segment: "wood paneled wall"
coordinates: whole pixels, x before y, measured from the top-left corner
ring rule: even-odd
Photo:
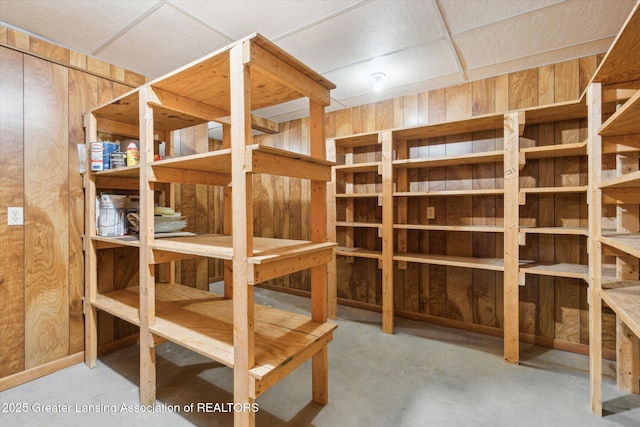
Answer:
[[[82,307],[84,272],[82,244],[84,229],[84,196],[81,176],[78,171],[77,143],[84,143],[82,114],[145,81],[142,76],[7,28],[0,27],[0,193],[0,343],[0,378],[53,363],[84,350],[84,325]],[[9,206],[24,207],[24,226],[7,226],[7,210]],[[118,268],[114,262],[112,277],[117,277]]]
[[[328,113],[326,119],[326,136],[330,138],[391,128],[420,125],[579,99],[601,58],[591,56],[554,64]],[[401,315],[497,334],[502,326],[502,273],[451,267],[428,266],[409,263],[407,270],[394,269],[396,310]],[[586,282],[580,280],[531,276],[527,275],[527,285],[520,289],[521,332],[532,342],[585,352],[588,341],[588,314]],[[290,180],[257,176],[256,206],[260,206],[262,228],[256,227],[257,235],[295,238],[290,225],[300,217],[303,225],[308,223],[306,187]],[[338,295],[342,302],[352,301],[359,306],[374,308],[381,304],[381,274],[376,261],[357,258],[351,265],[338,256]],[[433,233],[419,232],[412,242],[417,248],[427,245],[432,253],[452,253],[464,247],[469,256],[501,257],[502,234],[445,232]],[[532,196],[522,210],[524,221],[534,221],[542,225],[559,225],[571,210],[568,220],[584,226],[587,218],[584,196],[558,195],[554,196]],[[521,247],[521,257],[560,262],[586,263],[586,238],[579,236],[541,236],[529,236],[526,246]],[[586,184],[586,165],[577,158],[535,161],[523,171],[521,186],[554,186],[565,180]],[[535,140],[536,145],[576,142],[586,139],[586,121],[573,120],[554,124],[527,126],[523,142]],[[436,203],[437,217],[461,215],[474,224],[487,223],[494,215],[501,216],[502,201],[489,197],[479,204],[459,206],[453,201]],[[306,120],[296,120],[286,124],[279,135],[255,137],[257,141],[307,152]],[[466,180],[471,186],[500,186],[501,175],[494,170],[481,170],[484,166],[479,165],[459,172],[462,176],[441,176],[442,185],[453,178]],[[495,150],[502,147],[501,135],[476,134],[459,136],[461,150],[474,151],[474,146],[490,144]],[[286,278],[270,285],[308,291],[308,281],[302,272],[298,278]],[[356,213],[362,221],[379,222],[380,208],[374,202]],[[375,230],[357,230],[354,238],[368,240],[367,248],[380,243]],[[375,175],[364,176],[358,185],[377,186],[380,178]],[[375,154],[361,150],[354,155],[363,156],[360,161],[376,161]],[[409,209],[409,214],[418,217],[423,210],[417,201]],[[604,335],[609,348],[614,348],[612,328]],[[438,150],[434,141],[415,148],[421,150]],[[300,236],[306,238],[306,230],[302,228]]]

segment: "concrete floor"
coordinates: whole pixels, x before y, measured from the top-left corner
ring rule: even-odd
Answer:
[[[339,307],[339,327],[329,348],[330,402],[325,407],[311,402],[310,362],[306,363],[272,388],[257,400],[259,408],[256,418],[258,426],[537,426],[640,426],[640,396],[620,393],[611,378],[605,378],[603,390],[607,415],[601,419],[590,413],[588,360],[585,356],[528,345],[521,345],[521,365],[511,366],[502,361],[502,339],[397,318],[395,335],[381,333],[379,314],[346,307]],[[178,405],[180,412],[133,413],[122,410],[123,404],[138,408],[138,347],[132,346],[100,358],[96,369],[89,369],[81,364],[0,393],[0,411],[24,404],[28,413],[0,412],[0,426],[155,426],[232,426],[232,413],[197,411],[197,403],[230,403],[233,399],[231,370],[172,343],[165,343],[157,348],[158,405]],[[295,311],[309,312],[307,299],[256,288],[256,302]],[[196,404],[194,412],[186,412],[183,407]],[[70,409],[70,413],[50,412],[59,408]],[[611,364],[607,363],[604,369],[609,374],[613,373]],[[99,409],[101,413],[87,411]]]

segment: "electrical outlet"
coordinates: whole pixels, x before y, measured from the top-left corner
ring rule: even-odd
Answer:
[[[427,207],[427,219],[435,219],[435,207]]]
[[[7,225],[24,225],[23,212],[23,207],[7,207]]]

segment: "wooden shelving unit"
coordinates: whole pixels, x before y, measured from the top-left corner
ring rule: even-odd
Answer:
[[[335,194],[336,203],[349,203],[348,212],[363,212],[361,201],[368,200],[368,208],[381,205],[382,220],[374,223],[342,218],[333,224],[346,238],[336,252],[351,262],[359,258],[377,260],[382,272],[382,330],[392,334],[395,296],[394,276],[412,263],[443,268],[442,273],[465,274],[456,269],[497,272],[501,277],[505,342],[504,359],[514,364],[519,362],[520,312],[520,289],[531,280],[540,281],[547,289],[589,282],[586,247],[589,234],[587,210],[588,179],[586,161],[588,144],[581,126],[587,119],[587,105],[579,100],[503,114],[475,117],[471,119],[400,129],[394,129],[332,139],[339,155],[334,179],[342,189]],[[478,256],[474,252],[481,244],[472,244],[475,234],[501,234],[500,252],[492,256]],[[465,211],[486,201],[497,204],[493,218],[470,219],[474,216]],[[502,146],[481,145],[478,149],[472,147],[474,131],[483,136],[492,131]],[[521,250],[532,239],[561,249],[532,254]],[[447,249],[447,245],[436,245],[436,252],[428,243],[430,234],[444,241],[467,242],[466,246]],[[494,185],[479,184],[471,178],[486,167],[497,172],[489,179]],[[379,154],[356,163],[347,155],[357,148],[367,153],[365,146]],[[378,174],[375,186],[367,179],[356,189],[358,173]],[[542,211],[531,217],[529,204],[545,206],[551,200],[551,213]],[[353,243],[354,232],[367,227],[370,238]],[[541,180],[528,176],[532,167],[551,173]],[[545,134],[537,139],[538,129],[544,129]],[[429,217],[429,207],[436,218]],[[493,212],[483,208],[479,212]]]
[[[86,331],[86,364],[91,367],[96,366],[97,348],[96,310],[102,310],[140,327],[140,396],[142,404],[153,404],[156,396],[155,336],[170,340],[232,368],[234,372],[234,403],[251,403],[267,389],[308,359],[312,359],[313,401],[327,404],[328,372],[327,346],[337,325],[328,320],[327,266],[334,259],[336,244],[327,240],[326,182],[331,181],[333,163],[326,160],[324,130],[324,107],[329,104],[329,91],[335,86],[257,33],[153,81],[85,115],[86,141],[97,141],[98,131],[140,138],[140,166],[86,174],[86,290],[85,299]],[[311,180],[311,233],[308,241],[253,237],[252,174],[280,175]],[[221,235],[201,235],[155,238],[153,208],[158,193],[169,192],[172,183],[200,184],[234,188],[225,199],[225,233]],[[251,143],[252,110],[306,97],[310,104],[310,156]],[[137,191],[140,196],[141,228],[139,238],[106,238],[96,236],[95,199],[99,188]],[[218,295],[173,283],[161,283],[155,276],[155,265],[196,256],[224,259],[227,264],[224,295]],[[305,316],[254,304],[253,285],[304,269],[311,269],[311,316]],[[171,141],[172,131],[209,121],[223,122],[225,149],[155,162],[154,140]],[[139,286],[99,294],[97,284],[97,250],[118,245],[139,247],[140,264]],[[254,425],[255,413],[245,411],[234,413],[236,425]]]
[[[520,176],[519,203],[521,207],[519,232],[521,245],[520,258],[532,261],[519,265],[520,285],[527,286],[526,275],[537,276],[544,281],[539,286],[553,287],[556,280],[577,279],[586,283],[589,279],[589,268],[586,262],[586,241],[588,234],[588,219],[586,202],[588,177],[586,166],[587,140],[573,142],[579,132],[571,132],[566,136],[553,130],[560,122],[583,120],[588,117],[585,103],[579,101],[548,107],[542,107],[525,111],[521,141],[535,145],[519,147],[519,162]],[[571,250],[535,251],[536,247],[544,245],[551,238],[558,248],[572,248]],[[532,133],[538,137],[528,138],[527,125],[534,125]]]
[[[636,4],[631,14],[603,60],[588,88],[587,101],[589,108],[589,161],[590,181],[589,185],[590,283],[589,301],[590,305],[590,343],[591,397],[592,411],[599,416],[603,414],[602,381],[602,346],[603,302],[616,314],[617,385],[622,390],[635,393],[640,393],[640,263],[640,201],[635,193],[640,193],[639,159],[640,155],[640,92],[637,87],[640,80],[640,58],[637,54],[637,47],[640,43],[640,5]],[[603,223],[614,223],[616,228],[613,233],[603,229]],[[607,106],[612,103],[618,106],[613,111]]]

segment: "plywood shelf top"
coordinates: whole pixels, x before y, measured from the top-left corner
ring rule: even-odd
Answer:
[[[562,157],[583,156],[587,154],[587,141],[582,142],[552,145],[523,148],[520,149],[520,153],[524,154],[526,159],[557,158]]]
[[[339,193],[335,194],[336,199],[337,198],[343,198],[347,199],[354,198],[369,198],[382,197],[382,193]]]
[[[542,227],[520,226],[520,232],[530,234],[545,234],[568,235],[579,235],[588,236],[588,227],[565,227],[561,226],[551,227]]]
[[[530,108],[523,111],[525,116],[524,119],[525,125],[545,123],[575,119],[587,117],[587,107],[585,102],[581,101],[570,101]]]
[[[378,259],[382,259],[382,252],[380,251],[372,250],[364,248],[356,247],[351,247],[339,246],[336,251],[336,255],[361,258]]]
[[[370,162],[353,164],[345,165],[337,165],[335,168],[336,172],[347,173],[361,173],[374,172],[378,173],[383,162],[378,161],[376,162]]]
[[[323,105],[329,105],[330,101],[329,92],[335,85],[275,45],[259,34],[253,34],[154,80],[92,111],[99,119],[138,126],[140,92],[150,90],[153,94],[151,100],[154,110],[154,129],[165,131],[180,129],[211,121],[228,123],[231,108],[230,73],[231,52],[237,45],[244,45],[245,63],[251,68],[250,89],[250,104],[253,111],[306,97],[311,98]]]
[[[627,101],[610,117],[606,121],[601,127],[598,132],[601,136],[618,136],[634,134],[640,134],[640,90],[639,90]]]
[[[428,158],[420,158],[395,160],[392,162],[394,167],[399,169],[425,168],[436,167],[475,164],[498,162],[502,162],[504,159],[504,151],[500,150],[501,151],[496,151],[472,153],[446,157]]]
[[[454,135],[492,130],[498,130],[502,132],[504,125],[504,116],[501,114],[493,114],[489,115],[479,116],[463,120],[438,123],[402,129],[393,130],[392,134],[394,140],[410,140],[432,138],[450,135]]]
[[[392,228],[397,229],[420,230],[429,231],[449,231],[472,232],[485,232],[500,233],[504,232],[504,227],[493,225],[449,225],[427,224],[394,224]]]
[[[631,188],[640,187],[640,171],[636,171],[630,173],[611,178],[601,182],[599,186],[602,190],[621,188]]]
[[[504,260],[500,258],[488,258],[466,257],[417,253],[406,253],[396,252],[393,257],[393,261],[403,261],[438,265],[459,267],[498,271],[504,271]]]
[[[636,336],[640,337],[640,283],[633,286],[619,287],[608,289],[601,289],[600,294],[603,300],[616,314],[633,332]]]
[[[138,179],[140,175],[140,165],[130,166],[100,171],[89,172],[93,175],[98,179],[103,178],[117,178],[134,179]]]
[[[232,260],[233,253],[232,236],[207,234],[161,239],[157,239],[149,246],[155,250],[187,254],[228,260]],[[308,241],[254,237],[254,255],[247,258],[249,264],[262,264],[327,249],[335,247],[336,243],[316,243]]]
[[[234,358],[232,300],[209,292],[174,284],[156,284],[156,322],[150,328],[151,332],[228,366],[233,368]],[[337,326],[334,322],[314,322],[307,316],[268,307],[255,305],[255,365],[249,372],[251,376],[259,380],[263,380],[274,374],[292,360],[305,354],[304,350],[320,341],[324,344],[331,340],[333,331]],[[129,322],[139,326],[139,289],[134,287],[111,292],[104,295],[99,294],[93,305]]]
[[[589,187],[585,185],[583,186],[569,186],[547,187],[538,187],[524,188],[520,188],[520,193],[531,194],[543,194],[566,193],[579,193],[586,192]]]
[[[334,139],[336,146],[343,149],[346,148],[352,148],[374,146],[380,146],[381,142],[381,132],[372,132],[370,133],[357,134],[343,137],[335,137]]]
[[[397,197],[430,197],[453,196],[471,196],[494,195],[504,195],[504,189],[500,188],[495,189],[479,189],[457,190],[438,190],[423,192],[418,191],[408,192],[394,192],[393,195]]]
[[[599,239],[602,244],[606,245],[635,257],[640,258],[640,234],[632,233],[607,233],[606,235],[602,235]]]
[[[377,223],[358,222],[340,221],[336,221],[336,226],[341,227],[345,227],[366,228],[381,228],[383,224]]]
[[[640,80],[640,8],[637,2],[633,10],[606,54],[591,81],[592,82],[598,82],[607,85]]]
[[[531,264],[527,264],[520,266],[520,272],[524,273],[557,277],[580,279],[583,280],[588,281],[589,277],[589,266],[580,264],[558,263],[533,263]]]

